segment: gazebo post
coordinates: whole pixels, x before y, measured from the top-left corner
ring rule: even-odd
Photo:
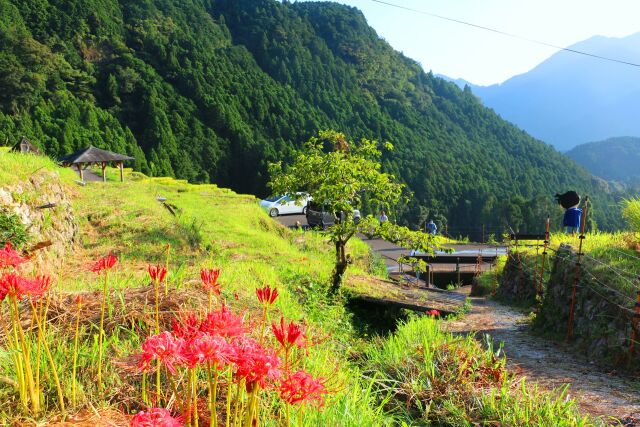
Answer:
[[[123,166],[123,162],[121,160],[118,164],[118,165],[120,172],[120,178],[121,182],[124,182]]]
[[[80,176],[80,180],[84,182],[83,172],[82,165],[79,163],[76,165]]]
[[[106,162],[102,162],[101,165],[102,170],[102,174],[103,182],[106,182],[106,168],[107,164]]]

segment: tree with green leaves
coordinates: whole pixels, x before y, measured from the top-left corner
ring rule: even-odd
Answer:
[[[284,168],[281,162],[270,164],[271,181],[269,186],[274,194],[286,194],[295,198],[301,191],[313,196],[314,203],[325,206],[327,211],[336,213],[337,221],[327,231],[336,251],[336,261],[331,290],[332,294],[338,290],[350,259],[346,253],[346,244],[358,232],[365,229],[377,234],[377,221],[370,216],[360,221],[354,220],[353,209],[359,207],[365,194],[369,203],[387,209],[396,205],[403,200],[404,186],[396,181],[392,175],[382,172],[380,160],[382,154],[376,141],[364,139],[356,142],[347,140],[344,134],[330,130],[319,132],[318,136],[310,138],[301,151],[296,152],[291,163]],[[387,143],[384,148],[392,150],[391,144]]]

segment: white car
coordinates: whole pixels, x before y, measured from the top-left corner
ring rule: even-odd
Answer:
[[[311,197],[302,193],[297,193],[301,198],[297,201],[293,198],[287,195],[283,196],[281,195],[268,198],[260,201],[260,206],[268,212],[271,217],[276,217],[280,215],[293,214],[301,214],[306,215],[308,202],[313,199]]]

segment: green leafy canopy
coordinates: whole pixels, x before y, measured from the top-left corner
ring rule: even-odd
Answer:
[[[287,194],[293,197],[301,197],[297,194],[302,191],[311,195],[316,203],[326,206],[330,212],[344,212],[350,219],[353,209],[361,206],[362,199],[365,195],[369,203],[378,205],[382,208],[388,208],[396,205],[406,198],[403,184],[398,183],[392,175],[382,172],[380,160],[382,154],[376,141],[365,139],[355,142],[348,142],[344,134],[331,130],[321,131],[304,144],[303,150],[296,152],[293,163],[283,168],[282,162],[271,163],[269,169],[272,179],[269,186],[274,194]],[[390,144],[384,144],[387,149],[393,148]]]

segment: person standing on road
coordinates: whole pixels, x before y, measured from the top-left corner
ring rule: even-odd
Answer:
[[[427,225],[426,227],[429,234],[434,235],[436,235],[437,231],[437,227],[433,220],[430,220]]]
[[[378,218],[380,223],[382,224],[388,221],[388,219],[387,215],[386,215],[384,210],[381,210],[380,213],[379,218]]]

